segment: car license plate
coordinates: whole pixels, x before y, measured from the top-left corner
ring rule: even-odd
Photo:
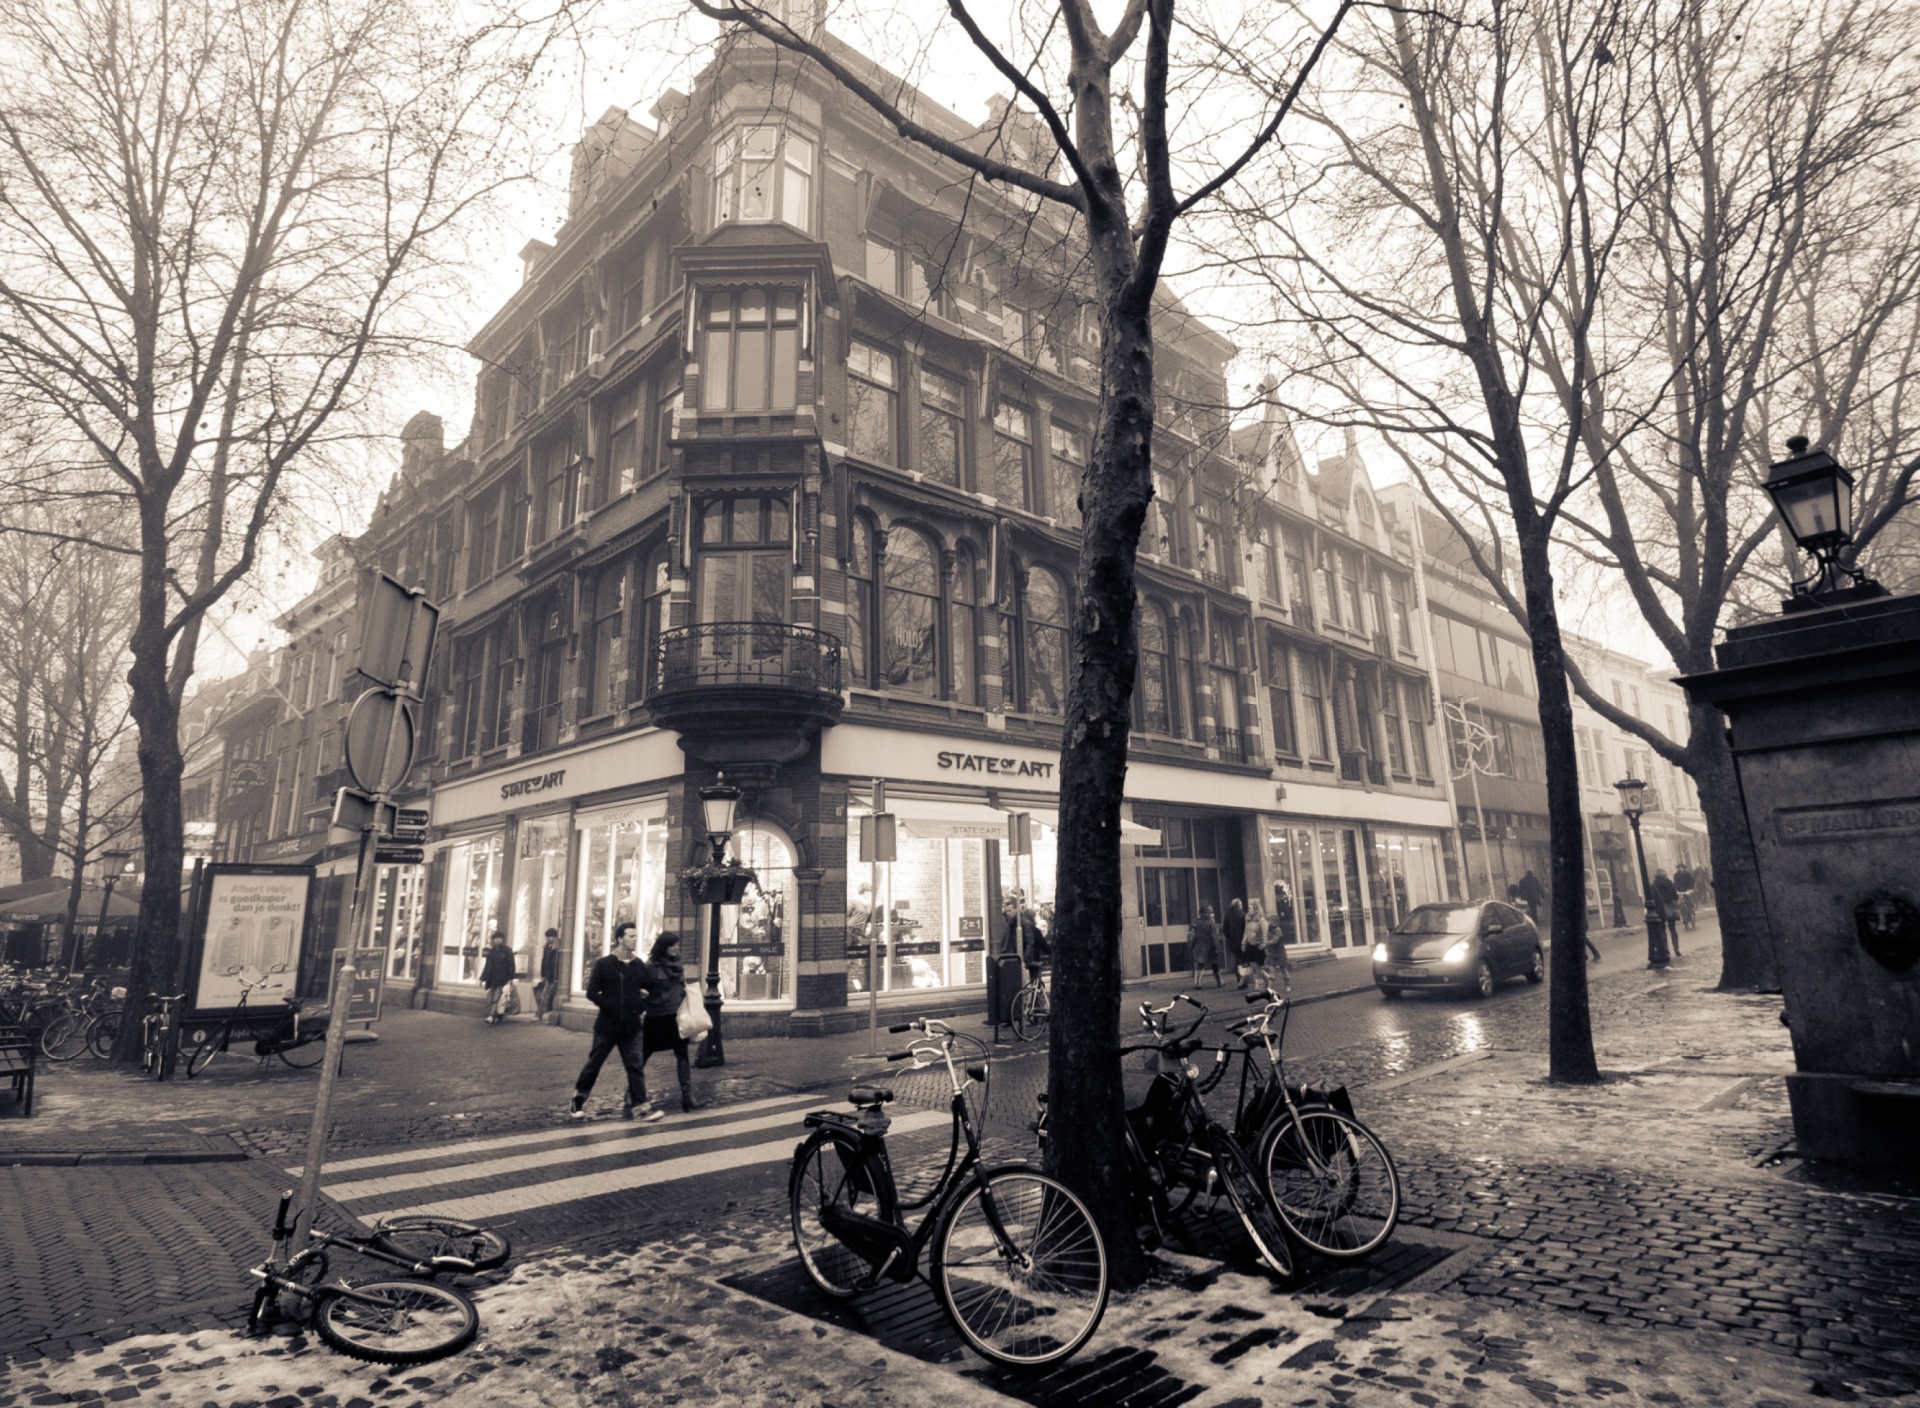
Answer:
[[[1427,976],[1427,971],[1423,966],[1402,964],[1392,966],[1391,972],[1393,976],[1415,978]]]

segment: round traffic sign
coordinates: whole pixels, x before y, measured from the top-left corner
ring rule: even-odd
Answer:
[[[381,687],[365,691],[349,712],[345,735],[345,761],[359,788],[372,793],[386,793],[399,786],[409,772],[415,753],[415,725],[411,706],[398,695]]]

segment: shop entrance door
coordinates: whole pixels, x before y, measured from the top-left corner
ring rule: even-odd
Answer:
[[[1191,925],[1203,906],[1212,908],[1217,923],[1223,912],[1223,887],[1232,882],[1223,873],[1221,832],[1232,824],[1209,818],[1157,817],[1139,813],[1135,820],[1161,830],[1162,845],[1138,848],[1137,901],[1143,929],[1137,972],[1143,976],[1181,972],[1189,969],[1188,936]]]

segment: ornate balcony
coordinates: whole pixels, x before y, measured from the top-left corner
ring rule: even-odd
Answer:
[[[655,723],[679,733],[684,750],[719,767],[790,763],[804,755],[818,731],[838,721],[843,707],[840,641],[815,629],[768,622],[715,622],[681,627],[663,632],[650,665],[649,705]]]

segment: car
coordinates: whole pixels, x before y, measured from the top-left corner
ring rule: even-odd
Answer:
[[[1458,989],[1483,998],[1491,996],[1497,982],[1520,975],[1536,985],[1545,978],[1544,952],[1540,936],[1531,919],[1512,905],[1493,900],[1417,906],[1404,916],[1372,950],[1374,982],[1386,998],[1395,998],[1405,991],[1425,989]]]

